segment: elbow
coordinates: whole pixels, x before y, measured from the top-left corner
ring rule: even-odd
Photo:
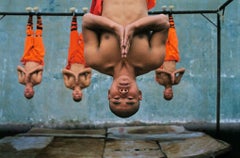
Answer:
[[[91,13],[87,13],[83,15],[82,20],[82,27],[86,28],[88,25],[89,27],[89,25],[92,15]]]
[[[83,15],[82,18],[82,27],[86,27],[86,23],[88,18],[87,18],[89,13],[87,13]]]
[[[163,19],[158,22],[162,21],[161,22],[162,27],[163,25],[163,28],[168,29],[170,26],[169,20],[168,16],[167,16],[163,14],[162,15],[161,13],[160,18]]]

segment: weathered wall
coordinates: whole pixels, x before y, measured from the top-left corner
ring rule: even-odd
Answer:
[[[148,123],[194,122],[215,122],[216,113],[216,80],[217,72],[216,68],[217,40],[217,31],[216,27],[200,15],[190,14],[192,15],[174,15],[179,41],[179,47],[181,55],[181,60],[177,67],[186,67],[186,72],[180,84],[174,87],[175,98],[171,101],[165,101],[162,96],[163,87],[159,86],[154,79],[154,72],[138,77],[138,84],[143,93],[143,99],[139,112],[132,117],[127,119],[121,119],[112,114],[108,108],[107,92],[112,80],[112,78],[94,71],[91,86],[84,90],[84,98],[80,103],[76,103],[72,100],[71,91],[65,88],[62,77],[61,70],[65,65],[67,56],[69,40],[69,34],[71,17],[49,17],[43,16],[44,31],[43,36],[46,50],[44,74],[42,83],[35,88],[35,94],[34,98],[30,100],[26,100],[23,94],[24,87],[18,83],[16,69],[23,52],[25,33],[25,27],[27,20],[27,16],[7,16],[0,20],[0,120],[0,124],[43,124],[51,126],[59,125],[68,126],[74,126],[77,124],[88,124],[93,125],[105,123],[127,123],[137,121]],[[239,91],[240,69],[239,61],[240,57],[240,20],[240,4],[239,0],[235,0],[226,8],[225,12],[224,21],[222,21],[222,39],[221,104],[221,122],[239,122],[240,116],[240,95]],[[20,12],[24,12],[27,6],[38,6],[42,12],[69,12],[69,8],[73,6],[81,10],[82,7],[91,5],[89,0],[52,0],[48,1],[38,0],[27,0],[23,1],[15,0],[1,0],[0,11]],[[162,5],[166,5],[175,4],[175,10],[215,9],[225,1],[223,0],[204,0],[200,1],[194,0],[190,2],[186,0],[160,0],[155,10],[160,10]],[[205,15],[216,24],[216,15]],[[81,31],[81,17],[78,17],[79,27]]]

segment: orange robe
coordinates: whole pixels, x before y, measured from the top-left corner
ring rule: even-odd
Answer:
[[[174,61],[178,62],[180,59],[178,45],[178,39],[176,31],[174,24],[174,21],[172,16],[170,14],[169,18],[170,26],[168,34],[168,38],[166,44],[166,55],[164,61]]]
[[[28,26],[26,31],[27,35],[25,41],[24,52],[22,57],[20,61],[24,64],[25,66],[26,62],[31,61],[36,62],[42,65],[44,65],[44,59],[45,51],[42,36],[42,30],[38,29],[36,30],[36,34],[34,37],[34,31],[29,27]]]
[[[90,9],[90,13],[97,15],[101,15],[102,13],[102,6],[103,0],[92,0],[91,8]],[[146,0],[148,8],[148,9],[152,9],[156,4],[156,0]]]
[[[68,54],[68,63],[66,67],[68,69],[69,69],[71,68],[71,64],[75,63],[82,64],[86,66],[86,63],[84,57],[84,45],[82,33],[80,33],[79,35],[77,30],[72,30],[70,34],[70,44]]]

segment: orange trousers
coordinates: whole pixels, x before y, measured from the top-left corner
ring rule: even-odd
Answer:
[[[35,33],[35,35],[31,25],[28,24],[26,29],[26,33],[27,35],[25,39],[25,43],[23,56],[22,57],[20,61],[25,65],[26,62],[31,61],[36,62],[42,65],[44,65],[44,59],[45,51],[42,36],[42,29],[37,29]]]
[[[103,0],[92,0],[90,11],[90,13],[97,15],[101,15],[102,13],[102,6]],[[152,9],[156,4],[156,0],[146,0],[148,9]]]
[[[82,33],[79,34],[77,30],[77,24],[76,17],[74,16],[72,21],[71,28],[70,37],[70,41],[68,53],[68,62],[66,68],[69,69],[71,68],[71,64],[75,63],[82,64],[86,66],[86,64],[84,56],[84,43]]]
[[[178,62],[180,59],[178,45],[178,39],[176,31],[174,24],[174,21],[172,15],[169,15],[170,29],[169,27],[168,38],[166,44],[166,55],[164,61],[174,61]]]

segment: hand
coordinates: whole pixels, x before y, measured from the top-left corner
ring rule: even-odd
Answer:
[[[122,58],[126,58],[129,50],[130,44],[129,43],[127,44],[123,44],[121,48],[121,56]]]
[[[124,36],[123,41],[121,45],[121,50],[122,58],[126,58],[129,50],[130,48],[131,43],[133,36],[133,32],[134,32],[131,26],[132,25],[127,25],[124,30]]]
[[[20,66],[17,67],[18,79],[19,83],[23,84],[24,86],[25,84],[26,72],[24,68]]]
[[[172,86],[175,82],[175,72],[172,72],[171,75],[171,80]]]
[[[125,30],[123,26],[121,25],[116,25],[115,28],[115,32],[119,40],[121,51],[122,55],[123,53],[125,48],[124,43],[124,34]]]

